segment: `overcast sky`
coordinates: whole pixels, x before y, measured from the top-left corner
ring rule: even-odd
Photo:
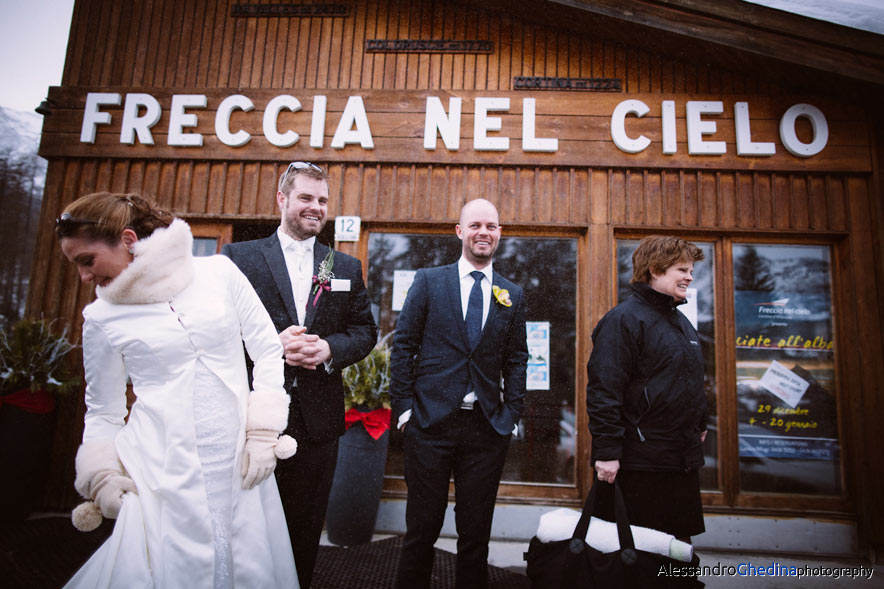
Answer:
[[[24,111],[33,111],[46,95],[48,87],[60,85],[74,0],[0,0],[0,81],[0,105]],[[757,3],[793,11],[813,17],[884,34],[884,0],[748,0]]]
[[[60,85],[62,75],[74,0],[0,0],[0,81],[0,105],[24,111],[33,111],[45,97],[49,86]]]

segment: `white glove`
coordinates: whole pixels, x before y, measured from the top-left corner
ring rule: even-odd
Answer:
[[[101,516],[114,519],[118,516],[122,505],[122,497],[125,492],[138,493],[134,481],[126,475],[123,466],[118,458],[113,440],[91,440],[81,445],[76,456],[76,473],[75,488],[84,498],[93,500],[75,510],[74,521],[78,529],[89,530],[100,524]]]
[[[243,452],[241,474],[243,478],[243,489],[250,489],[267,479],[274,471],[277,458],[286,459],[295,453],[297,445],[294,439],[286,435],[279,437],[275,430],[253,429],[246,432],[246,440]]]
[[[243,477],[243,489],[250,489],[262,482],[272,474],[276,464],[276,457],[274,451],[279,435],[273,430],[249,430],[246,434],[246,440],[243,452],[241,473]]]
[[[107,518],[116,519],[122,506],[122,499],[123,493],[128,492],[136,493],[136,487],[133,480],[117,471],[105,470],[96,474],[90,485],[91,498],[101,511],[102,515]]]

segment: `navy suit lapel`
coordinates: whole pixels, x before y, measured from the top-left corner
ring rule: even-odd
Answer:
[[[279,240],[275,233],[267,239],[263,252],[266,261],[269,267],[271,276],[282,299],[293,324],[299,324],[297,312],[294,300],[293,292],[285,260]]]
[[[304,324],[309,331],[316,314],[318,308],[322,303],[323,297],[327,297],[330,291],[326,291],[321,294],[315,305],[313,304],[315,297],[313,290],[314,287],[311,284],[310,293],[308,299],[306,310],[306,318]],[[319,265],[331,249],[317,241],[314,241],[313,254],[313,271],[312,276],[317,276],[319,272]]]

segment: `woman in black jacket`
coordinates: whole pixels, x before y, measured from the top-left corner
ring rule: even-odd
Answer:
[[[611,483],[619,479],[631,524],[661,530],[686,541],[705,530],[700,493],[699,469],[704,463],[702,444],[706,434],[707,404],[704,389],[703,359],[698,333],[677,306],[686,302],[687,290],[692,281],[694,263],[703,259],[701,249],[689,242],[672,236],[652,236],[643,239],[633,254],[632,294],[603,317],[592,334],[593,350],[588,365],[587,406],[592,443],[591,461],[599,480]],[[601,488],[601,516],[613,520],[610,508],[610,489]]]

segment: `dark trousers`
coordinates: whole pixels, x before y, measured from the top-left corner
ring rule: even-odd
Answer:
[[[449,478],[454,474],[455,492],[455,519],[457,534],[456,587],[466,589],[481,589],[487,586],[487,568],[488,546],[496,497],[510,437],[501,435],[492,428],[480,409],[458,410],[448,420],[424,430],[409,422],[404,431],[405,477],[407,485],[406,525],[396,585],[401,589],[429,588],[433,563],[434,546],[442,527],[448,500]]]
[[[324,522],[329,495],[335,471],[338,446],[338,439],[330,442],[313,443],[299,440],[296,454],[290,459],[278,461],[275,472],[283,506],[301,588],[307,589],[310,585]]]

